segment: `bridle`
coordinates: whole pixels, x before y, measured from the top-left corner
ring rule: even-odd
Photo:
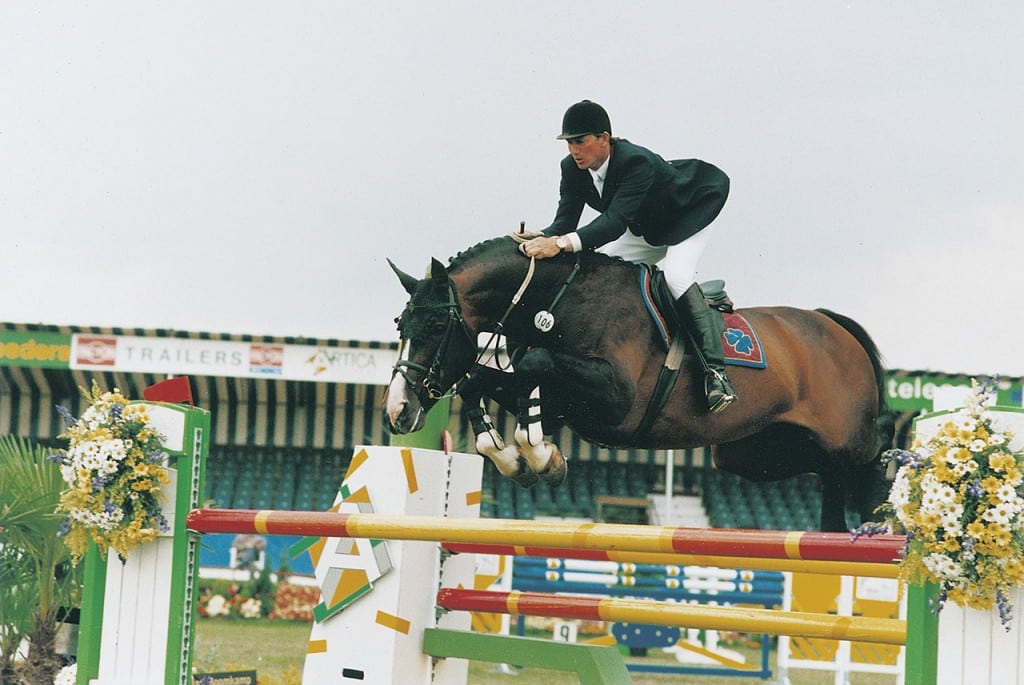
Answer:
[[[463,318],[454,283],[448,277],[447,282],[447,302],[423,305],[416,305],[410,300],[402,314],[397,320],[400,329],[402,319],[418,310],[447,310],[447,322],[432,361],[429,367],[406,359],[399,359],[393,367],[393,373],[398,373],[404,378],[407,385],[415,394],[421,405],[426,405],[420,390],[425,390],[428,398],[434,402],[444,397],[446,391],[441,382],[441,376],[447,361],[447,354],[453,331],[457,328],[461,329],[472,347],[478,346]],[[503,334],[504,323],[517,305],[533,279],[537,259],[531,257],[529,267],[523,280],[501,318],[495,325],[491,334],[493,339]],[[580,269],[580,258],[577,253],[575,266],[550,305],[548,310],[552,310]],[[417,385],[409,375],[409,370],[417,371],[425,375],[421,383]],[[479,363],[486,352],[486,344],[477,351],[476,363]],[[460,385],[465,378],[449,386],[452,390],[452,394],[457,394]]]
[[[425,391],[429,400],[436,401],[444,396],[446,389],[442,386],[441,377],[447,361],[447,353],[453,333],[456,329],[461,330],[471,344],[475,346],[472,336],[464,321],[453,283],[448,278],[447,289],[447,302],[435,304],[417,305],[410,301],[398,321],[401,328],[401,320],[417,311],[446,310],[447,318],[445,329],[441,337],[433,359],[429,367],[406,359],[399,359],[393,367],[393,372],[401,375],[422,405],[427,404],[421,392]],[[409,375],[410,369],[425,374],[421,384],[417,385]]]

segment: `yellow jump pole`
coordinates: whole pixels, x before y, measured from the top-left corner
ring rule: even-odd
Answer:
[[[896,619],[839,616],[801,612],[787,612],[739,607],[719,607],[623,598],[607,598],[514,591],[504,592],[442,588],[437,595],[438,606],[450,610],[481,611],[496,613],[672,626],[702,629],[725,630],[899,645],[906,644],[907,622]]]

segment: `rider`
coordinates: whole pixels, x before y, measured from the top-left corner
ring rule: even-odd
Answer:
[[[699,347],[705,370],[705,389],[710,412],[716,413],[733,403],[737,397],[725,372],[717,314],[710,310],[695,279],[697,262],[709,239],[708,225],[715,219],[728,197],[729,179],[719,168],[700,160],[667,161],[647,149],[611,135],[610,118],[602,106],[585,99],[570,106],[564,115],[560,140],[567,140],[569,155],[561,161],[560,201],[552,224],[522,248],[529,257],[548,258],[565,251],[595,250],[630,261],[658,264],[676,301],[676,309]],[[577,227],[585,204],[602,213],[588,225]]]

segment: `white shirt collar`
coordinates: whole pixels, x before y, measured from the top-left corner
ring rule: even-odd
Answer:
[[[599,196],[603,197],[603,190],[608,167],[610,159],[610,155],[597,170],[589,170],[592,176],[592,179]]]

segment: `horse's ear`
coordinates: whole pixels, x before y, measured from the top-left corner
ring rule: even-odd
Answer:
[[[411,295],[415,292],[418,284],[418,280],[402,271],[389,259],[386,260],[388,264],[398,277],[404,289]]]
[[[432,258],[430,277],[433,279],[447,279],[448,274],[445,265],[435,258]]]

